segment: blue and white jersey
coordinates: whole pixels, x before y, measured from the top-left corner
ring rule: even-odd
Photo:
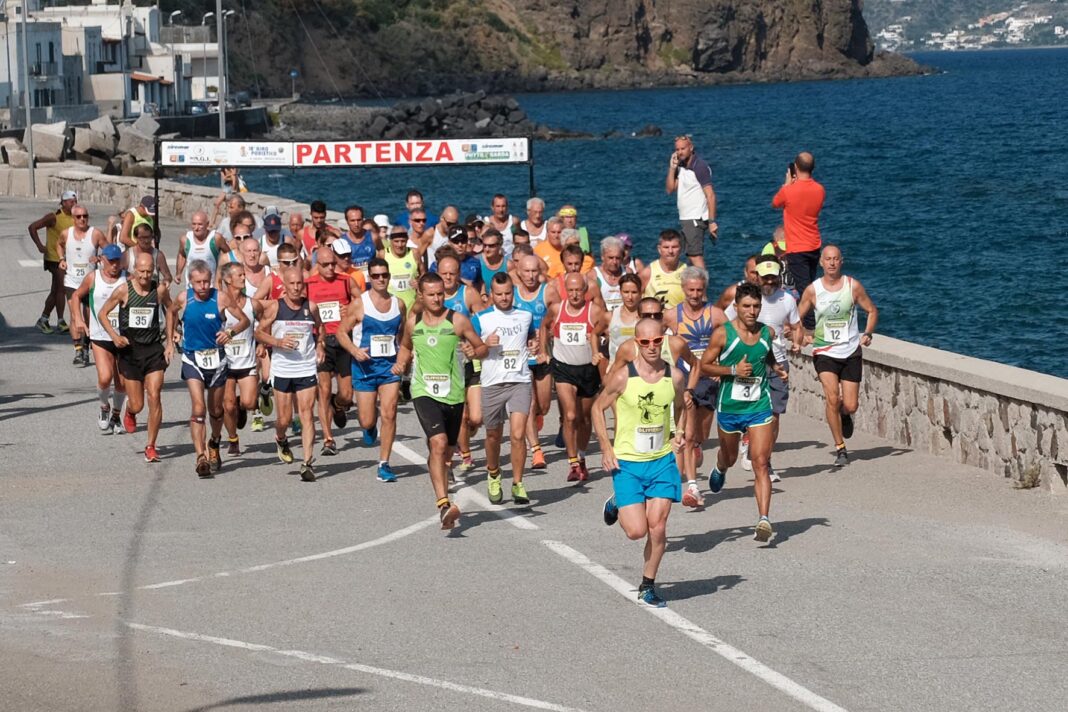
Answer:
[[[392,363],[396,361],[398,346],[397,339],[401,324],[400,302],[396,296],[390,296],[390,308],[384,312],[379,311],[375,306],[370,293],[366,292],[361,295],[363,318],[354,331],[353,340],[360,348],[366,349],[369,355],[375,359],[387,359]]]
[[[218,301],[218,291],[212,288],[207,299],[202,301],[197,298],[193,289],[188,287],[186,294],[186,303],[182,319],[183,327],[183,361],[190,363],[205,371],[216,370],[224,360],[224,350],[216,343],[218,332],[223,328]]]
[[[444,301],[444,306],[467,317],[471,317],[471,313],[466,302],[466,293],[467,285],[461,283],[455,294],[451,297],[447,296]]]

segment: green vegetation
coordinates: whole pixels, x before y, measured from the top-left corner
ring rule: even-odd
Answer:
[[[686,65],[690,65],[692,61],[692,53],[686,49],[675,47],[670,41],[661,45],[657,52],[658,57],[668,66]]]

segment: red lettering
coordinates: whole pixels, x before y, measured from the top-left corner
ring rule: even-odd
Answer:
[[[365,143],[355,143],[354,145],[359,155],[358,164],[362,165],[368,163],[367,154],[367,150],[371,144]]]
[[[389,152],[390,143],[377,143],[375,146],[375,161],[378,163],[387,163],[391,162]]]
[[[325,144],[319,144],[316,148],[315,155],[312,162],[316,164],[323,163],[330,164],[330,154]]]
[[[440,161],[445,160],[450,162],[454,160],[451,152],[450,145],[445,141],[441,141],[438,145],[438,150],[434,161]]]
[[[416,144],[419,148],[419,152],[415,159],[417,162],[428,162],[430,159],[428,154],[432,144],[428,142],[418,142]]]
[[[310,155],[312,149],[310,144],[304,143],[298,143],[296,149],[297,163],[300,164],[304,162],[304,159]]]
[[[411,162],[412,158],[412,147],[410,142],[398,142],[395,146],[395,162]]]
[[[340,143],[335,144],[334,161],[335,164],[348,164],[351,162],[350,157],[350,153],[351,147],[347,144]]]

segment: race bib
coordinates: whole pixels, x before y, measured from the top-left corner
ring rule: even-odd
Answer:
[[[149,307],[137,307],[129,309],[128,314],[129,327],[136,329],[146,329],[151,327],[156,309]]]
[[[606,298],[605,299],[605,304],[608,311],[613,311],[621,305],[622,305],[623,301],[621,294],[615,293]]]
[[[521,359],[519,350],[508,350],[501,353],[504,371],[511,373],[518,373],[526,366],[525,361]]]
[[[409,291],[411,283],[410,276],[406,275],[402,276],[391,277],[390,281],[391,289],[394,294]]]
[[[692,349],[692,353],[695,358],[697,362],[700,362],[706,349],[701,348],[699,349]]]
[[[228,357],[235,359],[242,359],[248,354],[248,341],[245,339],[233,339],[226,344],[225,349]]]
[[[293,332],[286,332],[284,339],[292,338],[297,341],[297,345],[292,349],[295,351],[304,351],[304,345],[305,333],[295,331]]]
[[[731,391],[731,398],[736,401],[753,402],[759,400],[761,393],[762,377],[742,377],[738,376],[733,379]]]
[[[219,350],[216,348],[211,349],[198,350],[194,353],[196,365],[203,370],[214,370],[218,368],[220,364]]]
[[[423,374],[423,383],[426,390],[429,395],[435,397],[443,397],[449,394],[451,387],[451,378],[449,374],[428,374]]]
[[[620,335],[624,338],[632,338],[635,333],[635,326],[623,326],[620,330]]]
[[[340,301],[334,301],[318,303],[318,307],[320,319],[323,323],[332,323],[341,321],[341,308]]]
[[[73,277],[79,280],[85,277],[88,271],[88,263],[75,263],[71,265],[71,273]]]
[[[118,308],[117,308],[107,315],[107,318],[113,329],[118,330],[120,327],[119,312]]]
[[[372,335],[370,341],[370,355],[373,357],[391,357],[396,355],[396,350],[395,337],[388,335]]]
[[[577,346],[584,345],[588,343],[586,328],[586,324],[582,323],[565,323],[560,325],[560,339],[562,343],[566,345]]]
[[[827,320],[824,325],[824,337],[826,342],[836,344],[846,343],[848,340],[848,321],[844,320]]]
[[[639,453],[646,454],[656,452],[663,448],[664,443],[665,429],[662,423],[658,425],[640,425],[635,428],[634,437],[635,450]]]

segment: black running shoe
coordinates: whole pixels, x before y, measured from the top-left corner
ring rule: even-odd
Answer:
[[[407,403],[411,401],[411,382],[402,380],[400,388],[400,403]]]
[[[849,457],[846,448],[843,447],[836,450],[834,465],[835,468],[840,468],[849,464]]]
[[[316,478],[310,461],[304,461],[300,468],[300,476],[303,481],[308,482],[315,482]]]
[[[239,407],[237,415],[237,428],[242,430],[246,426],[248,418],[248,413],[246,409]]]
[[[332,414],[332,421],[335,427],[339,429],[344,428],[347,423],[348,419],[346,411],[337,405],[336,396],[331,398]]]
[[[327,456],[336,456],[338,453],[336,442],[333,440],[324,441],[322,448],[322,455]]]
[[[851,414],[841,413],[841,420],[842,434],[844,439],[850,439],[854,432],[854,423]]]
[[[90,351],[88,347],[83,348],[81,353],[82,361],[82,366],[86,367],[90,366]]]
[[[75,350],[72,365],[76,366],[80,366],[84,367],[83,351],[84,350],[80,349]]]

